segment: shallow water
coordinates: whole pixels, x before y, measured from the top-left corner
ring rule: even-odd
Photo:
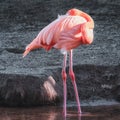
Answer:
[[[44,107],[26,108],[0,108],[0,120],[120,120],[120,106],[116,105],[118,106],[104,106],[94,107],[96,106],[88,107],[82,107],[83,111],[87,111],[88,112],[83,112],[82,117],[78,116],[76,107],[68,107],[67,110],[67,116],[65,119],[62,115],[62,107],[58,106],[48,106]]]

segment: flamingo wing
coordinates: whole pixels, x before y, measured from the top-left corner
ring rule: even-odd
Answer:
[[[68,29],[63,29],[65,30],[61,31],[59,38],[59,39],[55,45],[54,46],[55,48],[62,49],[64,48],[66,51],[67,49],[67,51],[77,47],[81,44],[82,44],[82,40],[81,42],[82,37],[82,33],[81,28],[83,23],[86,23],[86,20],[83,18],[79,16],[73,16],[70,18],[72,19],[67,22],[69,23],[66,23],[66,25]]]

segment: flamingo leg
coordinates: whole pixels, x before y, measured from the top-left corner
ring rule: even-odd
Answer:
[[[67,76],[66,71],[66,64],[67,58],[67,54],[68,53],[64,54],[63,66],[62,70],[62,74],[63,84],[63,89],[64,99],[63,103],[64,101],[63,108],[63,115],[66,116],[66,107],[67,93],[67,89],[66,80]]]
[[[74,89],[77,103],[78,109],[78,113],[81,114],[81,110],[80,103],[79,96],[76,83],[75,76],[73,69],[73,59],[72,58],[73,54],[71,49],[70,54],[69,67],[69,74],[72,81],[72,82]]]

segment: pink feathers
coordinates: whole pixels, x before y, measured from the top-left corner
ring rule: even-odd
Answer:
[[[87,14],[83,12],[76,9],[72,9],[68,11],[66,15],[62,15],[58,17],[58,18],[41,30],[37,37],[27,46],[26,51],[24,54],[25,57],[30,51],[34,49],[41,48],[41,47],[47,50],[47,51],[51,49],[53,47],[59,49],[66,49],[64,50],[68,51],[77,47],[82,44],[90,44],[93,40],[93,29],[89,28],[93,21],[91,17]]]

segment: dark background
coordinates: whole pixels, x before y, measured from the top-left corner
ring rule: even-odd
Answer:
[[[57,18],[58,14],[61,15],[66,13],[66,11],[72,8],[77,8],[86,12],[91,15],[95,22],[94,37],[94,41],[92,45],[86,46],[81,46],[74,50],[74,70],[76,74],[76,78],[81,99],[90,101],[93,100],[103,100],[101,99],[120,101],[120,41],[120,0],[55,0],[0,0],[0,104],[10,106],[26,106],[57,103],[62,100],[62,89],[61,68],[63,57],[58,50],[52,49],[51,51],[47,52],[42,49],[31,52],[30,54],[23,59],[22,54],[24,51],[26,45],[32,41],[43,27],[47,25],[55,19]],[[68,99],[73,101],[74,95],[72,85],[68,76]],[[50,93],[48,93],[44,86],[45,81],[48,81],[52,87],[53,90],[56,91],[57,95]],[[49,76],[52,76],[55,80],[55,87],[50,81]],[[53,94],[52,98],[50,98],[50,94]]]

